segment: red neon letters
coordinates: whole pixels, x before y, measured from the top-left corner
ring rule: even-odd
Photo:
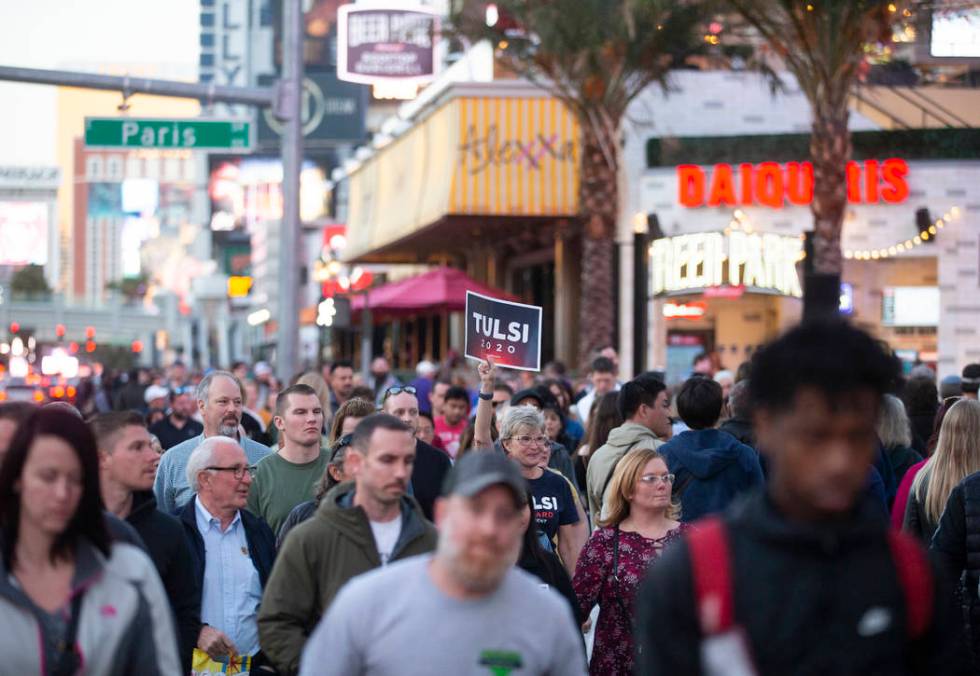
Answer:
[[[677,167],[679,203],[690,208],[706,206],[762,206],[779,209],[788,202],[793,205],[809,205],[813,198],[814,180],[813,168],[810,162],[779,164],[772,162],[764,162],[757,165],[741,164],[737,169],[729,164],[716,164],[709,177],[701,166],[693,165],[681,165]],[[852,203],[902,203],[909,197],[909,189],[907,181],[908,165],[903,159],[892,158],[883,161],[867,160],[862,164],[852,161],[847,166],[847,186],[848,200]]]

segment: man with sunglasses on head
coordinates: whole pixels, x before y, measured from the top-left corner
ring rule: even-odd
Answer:
[[[192,388],[185,386],[180,386],[170,391],[170,406],[165,418],[150,427],[149,431],[159,439],[164,450],[168,450],[179,444],[202,434],[204,430],[203,425],[192,417],[196,410]]]
[[[451,462],[446,454],[420,439],[415,439],[415,460],[409,485],[409,490],[420,506],[427,520],[433,520],[434,503],[441,493],[444,480],[451,467]],[[419,403],[416,389],[412,386],[398,386],[388,388],[382,398],[382,411],[397,418],[412,429],[413,435],[417,434],[419,418]]]
[[[247,511],[246,507],[254,470],[239,443],[225,435],[204,439],[191,453],[186,466],[186,478],[194,495],[178,514],[194,555],[194,568],[201,596],[201,623],[197,646],[214,660],[241,657],[253,657],[252,672],[260,664],[257,616],[263,590],[271,572],[275,553],[275,537],[268,525],[260,518]]]

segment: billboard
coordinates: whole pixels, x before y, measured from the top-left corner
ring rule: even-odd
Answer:
[[[887,287],[883,289],[882,304],[882,325],[892,327],[937,327],[940,319],[940,289],[935,286],[910,286],[906,287]]]
[[[980,58],[980,9],[937,10],[933,12],[930,39],[930,53],[932,57],[949,58]]]
[[[338,38],[337,77],[342,80],[372,85],[392,81],[422,83],[430,81],[437,75],[438,65],[435,55],[435,48],[439,30],[439,15],[430,7],[400,3],[372,5],[344,5],[338,9]]]
[[[48,234],[49,206],[44,202],[0,201],[0,265],[46,265],[48,261]]]

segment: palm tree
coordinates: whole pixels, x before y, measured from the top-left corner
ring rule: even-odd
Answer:
[[[539,85],[565,104],[578,121],[581,131],[579,205],[583,227],[579,352],[583,364],[595,349],[612,343],[615,317],[614,243],[619,210],[620,131],[629,103],[652,82],[665,86],[669,69],[703,44],[701,27],[707,16],[706,3],[696,0],[500,0],[491,7],[495,17],[484,13],[482,3],[463,3],[463,8],[453,13],[451,33],[473,42],[487,38],[496,44],[499,63],[514,73]]]
[[[866,45],[889,41],[898,0],[729,0],[730,4],[766,41],[796,79],[812,108],[810,152],[814,173],[812,256],[804,284],[804,318],[836,315],[839,301],[839,287],[842,268],[841,231],[847,203],[846,172],[852,153],[849,125],[849,100],[864,61]]]

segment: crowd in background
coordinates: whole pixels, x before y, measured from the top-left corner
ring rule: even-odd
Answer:
[[[887,519],[935,552],[939,562],[928,621],[945,622],[944,579],[954,584],[965,621],[941,641],[923,642],[918,671],[893,654],[894,673],[926,673],[937,664],[953,665],[960,628],[966,649],[980,646],[980,401],[980,364],[940,381],[926,365],[901,376],[895,358],[854,328],[831,327],[829,336],[840,344],[832,355],[805,342],[816,339],[800,328],[733,372],[718,368],[716,355],[699,354],[684,382],[668,384],[660,371],[625,378],[612,347],[599,351],[578,380],[559,362],[548,363],[540,374],[448,359],[442,365],[423,360],[410,375],[393,373],[385,356],[374,357],[366,379],[343,360],[280,382],[265,361],[198,373],[181,364],[114,375],[99,371],[79,387],[76,405],[0,403],[0,613],[14,629],[0,641],[26,641],[36,623],[43,638],[38,655],[19,649],[20,665],[68,675],[78,663],[115,665],[89,673],[203,673],[208,660],[261,673],[369,673],[367,656],[389,641],[410,653],[453,628],[433,627],[430,637],[399,628],[386,636],[360,616],[396,624],[399,614],[448,612],[444,596],[504,598],[514,628],[534,617],[553,620],[553,647],[526,648],[521,658],[551,674],[586,670],[580,630],[588,635],[588,671],[593,674],[696,673],[712,659],[696,647],[730,626],[699,624],[699,541],[722,562],[717,515],[725,514],[733,571],[750,560],[766,569],[785,554],[773,541],[815,542],[820,575],[834,567],[828,553],[855,566],[855,576],[871,573],[857,543],[883,541]],[[508,573],[515,565],[558,595],[526,599],[525,581]],[[754,655],[759,671],[778,674],[789,653]],[[431,556],[431,590],[407,562]],[[800,605],[821,581],[803,573],[796,581]],[[827,649],[839,674],[861,664]],[[459,613],[460,627],[489,622],[490,615]],[[465,653],[444,647],[446,664],[465,666]],[[675,624],[676,644],[656,632],[663,622]],[[398,592],[394,608],[379,607],[380,596]],[[808,530],[790,529],[782,520],[819,524]],[[912,586],[900,563],[897,587]],[[735,597],[727,619],[745,613]],[[496,654],[486,666],[506,666],[509,659]],[[741,617],[750,634],[757,620]],[[763,607],[772,591],[757,591]],[[483,527],[490,544],[475,541]],[[901,539],[892,551],[910,551]],[[824,422],[810,420],[826,407]]]

